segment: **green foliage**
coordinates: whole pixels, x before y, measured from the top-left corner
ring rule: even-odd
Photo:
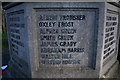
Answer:
[[[2,29],[0,29],[0,34],[2,34]]]
[[[7,34],[2,34],[2,49],[8,49],[8,39]],[[1,30],[0,33],[1,35]]]

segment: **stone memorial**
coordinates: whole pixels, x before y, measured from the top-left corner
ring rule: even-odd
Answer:
[[[22,3],[18,5],[13,6],[6,10],[6,17],[9,43],[9,47],[11,58],[9,65],[8,71],[10,76],[12,77],[19,78],[50,78],[99,78],[110,77],[114,74],[118,64],[117,59],[118,44],[119,36],[118,38],[119,30],[118,26],[119,12],[119,8],[115,6],[105,2],[38,2],[34,3],[30,2],[25,2],[27,3]]]

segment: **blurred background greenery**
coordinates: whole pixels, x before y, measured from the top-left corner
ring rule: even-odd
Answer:
[[[2,33],[2,29],[0,29],[0,35],[2,35],[2,49],[8,49],[8,40],[7,33],[2,34],[4,33]]]

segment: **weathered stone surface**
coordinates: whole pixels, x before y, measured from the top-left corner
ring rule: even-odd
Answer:
[[[114,72],[115,71],[114,66],[118,65],[119,64],[114,65],[117,60],[118,47],[117,43],[118,45],[119,38],[118,33],[119,35],[119,30],[118,32],[119,28],[118,26],[119,22],[118,24],[119,20],[118,22],[119,16],[119,9],[116,7],[109,4],[106,4],[106,17],[105,22],[104,37],[104,42],[103,46],[104,46],[103,52],[104,50],[103,55],[103,60],[102,67],[102,71],[101,75],[105,75],[107,71],[108,72],[110,72],[108,75],[110,76],[108,77],[113,77],[109,75],[109,74],[111,74],[111,73],[111,71],[113,72]],[[112,70],[112,68],[114,70],[112,71]],[[111,70],[108,70],[110,69],[111,69]]]
[[[94,27],[96,27],[94,21],[95,23],[96,17],[95,19],[96,14],[95,11],[97,10],[83,9],[60,9],[62,10],[56,9],[48,9],[46,10],[36,9],[37,25],[38,31],[38,42],[40,62],[40,67],[53,67],[51,66],[59,67],[63,66],[67,67],[71,67],[80,66],[78,67],[91,65],[93,64],[90,64],[92,60],[90,60],[89,56],[94,54],[92,53],[94,52],[92,46],[94,47],[93,41],[95,40],[94,33],[95,32]],[[51,19],[53,18],[54,20]],[[85,28],[87,29],[84,29]]]
[[[94,77],[95,78],[102,77],[111,66],[116,62],[117,48],[118,39],[117,36],[118,18],[118,14],[112,14],[115,12],[119,13],[118,12],[118,8],[107,3],[102,2],[98,3],[90,2],[92,3],[86,2],[43,2],[39,3],[24,3],[16,6],[7,10],[7,25],[8,29],[11,58],[12,66],[16,66],[18,69],[18,71],[14,70],[13,70],[13,74],[18,74],[16,77],[20,77],[19,76],[23,77],[25,74],[27,77],[38,78],[90,78]],[[110,53],[107,57],[108,51],[105,50],[109,48]],[[110,42],[114,42],[111,45],[107,46]],[[111,51],[114,49],[113,53]],[[13,68],[11,66],[11,71]],[[17,72],[20,71],[20,74]],[[110,37],[109,35],[108,33],[110,33]],[[107,27],[110,26],[109,28]]]
[[[27,29],[25,19],[25,14],[24,7],[25,9],[24,3],[23,5],[19,5],[21,6],[20,8],[16,8],[11,10],[6,13],[7,18],[6,22],[7,20],[8,34],[9,44],[11,57],[11,61],[13,64],[13,66],[11,63],[8,65],[12,65],[12,66],[11,69],[14,69],[14,66],[16,66],[19,68],[15,70],[13,70],[12,70],[14,74],[23,75],[21,74],[20,74],[20,70],[25,74],[30,77],[30,74],[32,73],[29,73],[30,71],[29,59],[28,54],[28,39],[27,41],[28,37],[26,36],[29,36],[25,33],[27,33]],[[14,72],[15,71],[15,74]]]

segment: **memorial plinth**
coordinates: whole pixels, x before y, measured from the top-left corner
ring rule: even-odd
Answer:
[[[109,74],[109,69],[111,68],[112,70],[112,66],[117,65],[118,37],[118,24],[119,8],[108,3],[104,2],[49,2],[39,2],[35,3],[23,3],[10,8],[6,10],[8,35],[11,58],[10,62],[9,63],[9,71],[11,75],[11,76],[18,77],[41,78],[94,78],[105,77],[108,72]]]

